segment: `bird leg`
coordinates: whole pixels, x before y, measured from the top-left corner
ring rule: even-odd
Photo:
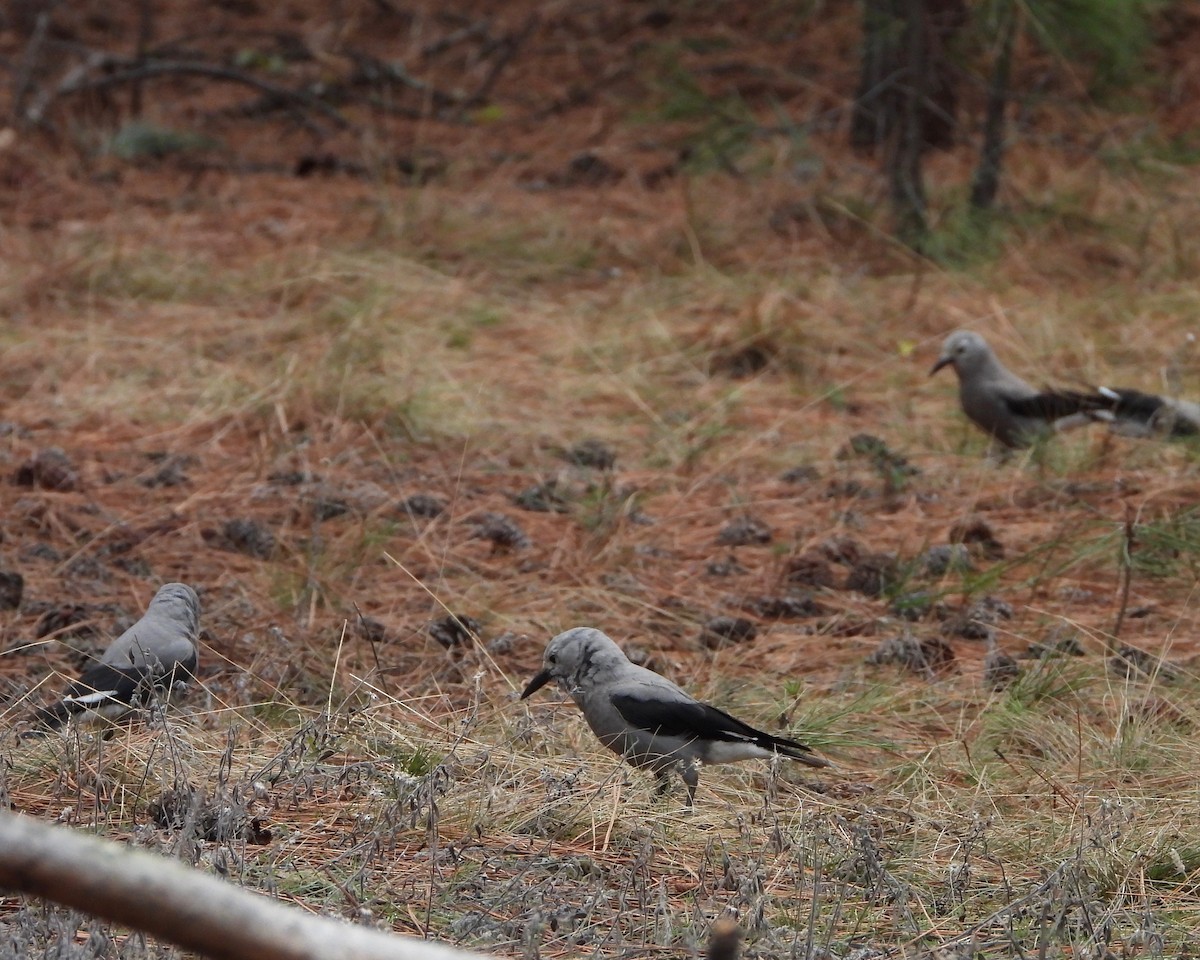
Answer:
[[[699,775],[699,768],[696,762],[681,764],[680,773],[682,778],[687,788],[687,805],[690,809],[693,805],[695,793],[698,785]]]

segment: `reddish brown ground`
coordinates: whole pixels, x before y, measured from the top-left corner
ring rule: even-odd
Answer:
[[[798,676],[831,688],[891,631],[885,602],[846,588],[847,567],[834,564],[832,584],[814,590],[823,612],[776,623],[742,609],[747,598],[785,594],[786,560],[845,536],[909,562],[965,516],[982,515],[1016,563],[993,587],[1018,609],[999,635],[1015,651],[1062,619],[1081,627],[1088,650],[1099,653],[1121,605],[1118,531],[1130,509],[1150,521],[1194,505],[1199,491],[1184,454],[1130,452],[1136,445],[1096,437],[1082,477],[1013,466],[990,471],[951,450],[957,416],[945,383],[922,380],[940,335],[963,319],[1004,312],[1004,300],[917,262],[859,219],[811,206],[824,191],[874,207],[884,200],[874,160],[849,155],[840,132],[855,79],[856,30],[844,15],[815,20],[769,5],[505,3],[486,33],[516,44],[503,63],[477,39],[422,58],[421,47],[484,18],[485,2],[398,16],[384,4],[358,3],[327,19],[297,4],[171,6],[154,20],[154,42],[179,37],[212,58],[247,48],[265,54],[307,48],[278,78],[333,82],[349,73],[355,50],[405,62],[435,89],[472,94],[499,70],[481,102],[431,111],[418,94],[393,92],[405,117],[350,101],[343,109],[355,129],[317,133],[275,114],[234,119],[218,111],[254,99],[244,88],[188,81],[144,88],[146,118],[211,134],[226,146],[212,153],[134,165],[88,152],[89,137],[130,112],[130,88],[61,103],[49,132],[15,131],[0,158],[6,315],[0,501],[2,568],[24,575],[26,605],[0,619],[6,648],[30,642],[49,607],[113,604],[79,612],[105,633],[143,607],[157,582],[179,578],[205,587],[209,636],[203,679],[214,695],[235,705],[277,695],[311,705],[327,697],[331,654],[354,607],[385,624],[387,641],[374,649],[350,630],[340,668],[463,702],[477,655],[446,657],[424,631],[448,607],[483,619],[486,640],[510,630],[520,639],[491,656],[495,692],[530,675],[551,630],[590,619],[657,654],[682,677],[713,677],[697,625],[716,613],[746,614],[764,630],[757,641],[721,654],[722,674]],[[183,348],[270,362],[288,337],[255,330],[286,310],[301,315],[324,302],[319,288],[283,288],[222,307],[210,291],[195,308],[184,295],[141,311],[137,295],[105,289],[105,265],[89,259],[87,237],[140,255],[159,245],[170,265],[193,260],[212,273],[254,264],[321,263],[324,250],[401,250],[477,291],[622,309],[615,276],[683,275],[697,267],[689,233],[697,206],[717,234],[697,240],[707,262],[729,275],[821,272],[814,263],[889,281],[873,315],[864,304],[814,306],[789,291],[688,309],[679,329],[715,355],[757,323],[793,336],[765,338],[769,368],[749,385],[734,422],[754,441],[723,440],[700,464],[654,468],[652,440],[635,428],[621,444],[615,484],[647,491],[649,526],[622,515],[593,533],[572,514],[519,512],[510,497],[561,467],[551,448],[582,438],[571,411],[532,404],[544,428],[522,426],[513,445],[494,435],[463,446],[407,437],[387,416],[359,421],[304,395],[195,421],[90,412],[58,389],[53,346],[83,312],[136,341],[170,322]],[[444,171],[420,191],[420,204],[536,223],[553,215],[593,238],[593,263],[533,279],[440,233],[427,212],[398,241],[377,205],[382,192],[401,210],[417,192],[388,165],[395,158],[435,162]],[[685,177],[680,156],[699,121],[662,119],[673,70],[717,101],[731,90],[763,124],[773,115],[831,118],[810,132],[816,182],[786,175],[797,156],[769,135],[755,150],[759,171]],[[1076,102],[1078,80],[1059,70],[1046,81],[1061,100],[1031,114],[1011,155],[1017,207],[1028,214],[1074,170],[1073,151],[1086,149],[1088,170],[1113,121]],[[1112,281],[1136,296],[1141,267],[1129,244],[1081,239],[1065,218],[1000,260],[1029,301],[1076,295]],[[1195,651],[1187,545],[1172,578],[1135,577],[1121,639],[1183,660]],[[886,438],[925,471],[890,494],[869,464],[835,458],[848,437],[894,422],[899,393],[911,397],[913,434]],[[511,364],[517,391],[553,330],[522,325],[479,333],[471,345],[481,366]],[[1159,65],[1172,79],[1153,108],[1165,136],[1189,128],[1200,74],[1175,42],[1162,47]],[[123,48],[125,12],[79,6],[56,14],[60,39]],[[38,647],[34,654],[0,656],[0,676],[14,696],[72,659],[60,648]],[[78,476],[73,490],[11,482],[25,463],[52,446],[64,450]],[[229,519],[250,518],[271,531],[280,545],[270,561],[221,548],[219,530]],[[739,502],[773,529],[772,544],[726,549],[713,542]],[[533,545],[511,552],[474,537],[472,518],[489,509],[515,517]],[[821,440],[816,480],[794,485],[779,480],[789,446]],[[792,359],[812,377],[849,386],[845,405],[795,397]],[[1095,329],[1110,366],[1148,338],[1109,319]],[[407,519],[394,502],[416,492],[443,496],[450,510],[434,521]],[[931,180],[962,183],[974,160],[969,147],[931,159]],[[145,486],[163,454],[188,457],[179,486]],[[1060,336],[1056,361],[1086,376],[1091,348]],[[954,639],[963,684],[975,684],[982,645]],[[172,382],[171,359],[158,368],[131,344],[152,388]],[[1104,535],[1104,550],[1060,574],[1052,568]],[[320,519],[313,505],[328,493],[348,503],[344,515]],[[28,39],[10,22],[0,52],[17,58]],[[294,177],[303,158],[353,169]],[[308,469],[325,483],[280,484],[271,475]],[[715,577],[708,566],[733,554],[739,570]],[[100,366],[121,355],[107,341],[95,351]],[[1046,66],[1027,50],[1023,80]],[[1158,329],[1186,329],[1186,317],[1166,316]],[[303,365],[320,367],[320,355],[298,348]],[[1090,212],[1112,209],[1098,187]],[[896,354],[900,339],[917,346],[914,358]],[[588,423],[609,412],[597,398]]]

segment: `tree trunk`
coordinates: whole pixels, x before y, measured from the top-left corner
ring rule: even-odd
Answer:
[[[983,138],[979,161],[973,181],[970,196],[970,204],[973,211],[982,212],[992,208],[999,187],[1006,129],[1005,113],[1009,98],[1012,56],[1017,29],[1017,12],[1015,4],[1011,0],[1003,9],[1000,33],[1000,44],[993,67],[988,93]]]
[[[851,117],[850,142],[854,149],[869,152],[886,141],[893,125],[895,110],[894,76],[899,58],[898,51],[903,26],[901,0],[863,0],[862,55],[859,82]]]
[[[926,54],[928,50],[926,0],[903,0],[905,14],[903,48],[904,65],[897,78],[900,95],[895,129],[887,162],[891,202],[898,237],[906,244],[918,250],[923,248],[928,232],[926,197],[923,184],[922,161],[925,148],[923,117],[928,75]]]

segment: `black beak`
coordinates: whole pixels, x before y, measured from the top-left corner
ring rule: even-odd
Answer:
[[[528,684],[521,695],[520,699],[524,700],[543,687],[552,679],[552,675],[548,669],[544,669],[533,677]]]
[[[944,356],[939,358],[930,371],[928,376],[932,376],[940,370],[953,362],[952,357]]]

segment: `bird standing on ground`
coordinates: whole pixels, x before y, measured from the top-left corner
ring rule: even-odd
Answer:
[[[176,683],[185,683],[194,676],[198,661],[199,599],[194,589],[184,583],[168,583],[158,590],[142,618],[117,638],[97,661],[88,665],[59,702],[38,712],[36,720],[52,727],[59,726],[75,715],[89,713],[112,719],[124,715],[147,701],[154,692],[169,694]]]
[[[677,768],[688,790],[687,805],[693,804],[701,764],[732,762],[753,758],[788,757],[817,768],[831,765],[803,744],[762,732],[716,708],[694,699],[672,682],[650,670],[631,663],[615,642],[600,630],[580,626],[555,636],[546,647],[543,669],[531,679],[520,697],[524,700],[552,680],[557,681],[582,710],[585,720],[601,742],[634,766],[648,768],[658,777],[660,795],[669,787],[668,773]]]
[[[1101,387],[1089,391],[1037,390],[1003,366],[983,337],[971,331],[960,330],[948,335],[930,375],[952,365],[958,377],[961,406],[968,418],[995,440],[1010,448],[1026,447],[1042,435],[1091,422],[1106,422],[1111,432],[1133,437],[1158,437],[1173,439],[1200,435],[1200,404],[1129,389]]]
[[[930,372],[930,376],[947,366],[952,366],[958,378],[960,402],[967,417],[992,438],[1009,448],[1021,448],[1029,445],[1041,435],[1101,419],[1096,415],[1111,404],[1099,395],[1066,391],[1038,391],[1003,365],[982,336],[971,331],[959,330],[949,335],[944,342],[940,356]]]

